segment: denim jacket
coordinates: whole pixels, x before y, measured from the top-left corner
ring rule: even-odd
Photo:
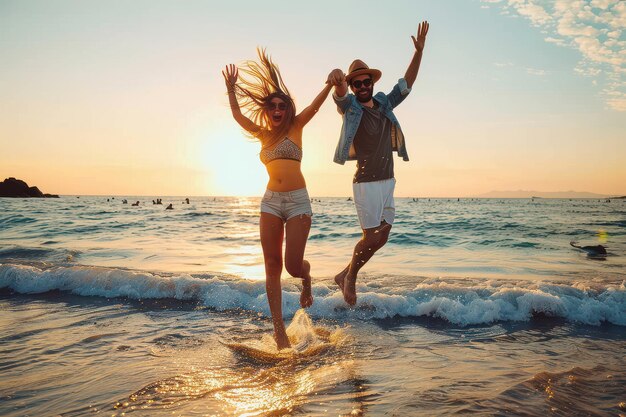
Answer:
[[[334,101],[337,105],[338,110],[342,115],[343,123],[338,144],[335,153],[334,162],[342,165],[348,160],[357,160],[352,144],[361,120],[363,110],[362,106],[358,101],[355,95],[351,94],[347,94],[341,98],[333,94]],[[405,162],[409,160],[403,133],[398,121],[393,113],[393,109],[401,103],[407,96],[411,90],[407,85],[405,79],[401,78],[388,95],[381,92],[377,93],[373,98],[379,104],[381,111],[392,123],[391,136],[392,148]]]

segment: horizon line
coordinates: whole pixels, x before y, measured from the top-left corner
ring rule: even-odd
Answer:
[[[405,199],[575,199],[586,200],[602,198],[626,198],[626,194],[618,195],[620,194],[613,195],[603,194],[596,197],[544,197],[540,196],[524,197],[496,197],[474,196],[395,196],[394,198]],[[104,198],[127,197],[150,198],[204,198],[208,197],[221,198],[260,198],[260,195],[240,196],[230,195],[161,195],[105,194],[52,194],[61,197],[100,197]],[[311,195],[310,198],[353,198],[353,195],[333,196],[315,196]],[[0,197],[0,198],[25,199],[38,198],[36,197]],[[53,197],[42,197],[45,198],[55,198]]]

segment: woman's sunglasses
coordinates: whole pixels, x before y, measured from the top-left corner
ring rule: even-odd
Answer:
[[[357,89],[361,88],[361,86],[363,86],[367,88],[371,86],[372,84],[372,79],[370,78],[363,80],[356,80],[351,83],[352,86]]]
[[[287,104],[283,102],[279,103],[274,102],[270,102],[266,106],[268,110],[273,111],[277,109],[281,111],[285,111],[287,108]]]

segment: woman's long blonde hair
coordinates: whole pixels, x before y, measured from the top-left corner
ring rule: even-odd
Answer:
[[[260,132],[247,132],[253,137],[261,141],[263,147],[270,147],[287,135],[295,119],[295,105],[286,86],[283,81],[278,68],[267,54],[265,49],[257,48],[259,62],[251,61],[246,61],[241,67],[242,74],[235,90],[240,106],[254,123],[262,128]],[[282,122],[278,128],[273,129],[266,110],[272,98],[280,98],[288,105]]]

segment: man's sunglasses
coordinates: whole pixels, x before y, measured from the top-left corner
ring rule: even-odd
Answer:
[[[274,102],[270,102],[266,106],[268,110],[272,111],[277,109],[281,111],[285,111],[287,108],[287,104],[283,102],[279,103]]]
[[[371,86],[372,84],[372,79],[370,78],[363,80],[356,80],[351,83],[352,86],[357,89],[361,88],[361,86],[363,86],[367,88]]]

